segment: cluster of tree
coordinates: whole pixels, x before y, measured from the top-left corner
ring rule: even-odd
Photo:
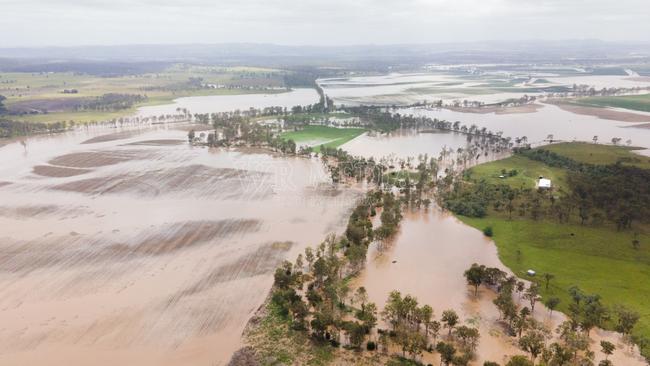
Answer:
[[[347,278],[356,273],[365,261],[365,255],[368,246],[375,236],[375,232],[394,232],[401,216],[399,212],[399,203],[391,193],[377,191],[368,193],[367,198],[358,204],[352,213],[344,237],[329,236],[314,252],[310,247],[306,249],[304,255],[299,255],[294,264],[286,262],[276,270],[272,300],[281,310],[284,315],[291,318],[293,329],[306,331],[316,339],[330,342],[337,347],[345,338],[350,347],[359,348],[377,322],[377,309],[374,303],[368,303],[364,288],[359,288],[351,298]],[[381,226],[373,231],[370,220],[371,212],[378,207],[383,207]],[[354,313],[354,320],[345,320],[348,313]],[[354,307],[355,301],[360,307]]]
[[[448,104],[444,104],[443,100],[439,100],[435,101],[431,104],[432,107],[437,108],[449,107],[457,109],[458,108],[473,108],[496,107],[500,108],[503,107],[510,107],[523,105],[535,102],[538,98],[535,96],[524,95],[519,98],[511,98],[501,102],[489,104],[485,104],[485,103],[481,101],[463,100],[454,100]]]
[[[392,291],[381,314],[384,321],[392,327],[389,331],[381,330],[380,335],[380,343],[385,345],[391,343],[398,345],[402,351],[402,357],[409,356],[416,361],[425,352],[439,352],[442,362],[446,365],[452,364],[460,366],[467,365],[472,360],[480,338],[479,329],[460,324],[460,317],[453,309],[444,310],[439,321],[435,319],[433,309],[428,305],[418,306],[417,299],[409,295],[403,297],[399,291]],[[444,328],[448,329],[446,335],[439,334]],[[443,340],[438,342],[439,337]]]
[[[572,193],[567,198],[571,207],[577,210],[582,224],[591,219],[591,223],[600,223],[603,218],[615,224],[618,229],[630,229],[634,222],[650,222],[650,174],[650,170],[642,169],[637,167],[620,165],[613,165],[602,167],[592,167],[579,171],[570,171],[566,178]]]
[[[472,358],[480,337],[478,329],[460,324],[460,318],[454,310],[444,310],[439,321],[435,319],[433,309],[428,305],[419,306],[417,299],[409,295],[404,296],[398,291],[391,292],[380,315],[385,322],[390,325],[390,329],[375,329],[378,323],[377,305],[369,301],[366,290],[362,286],[351,292],[342,274],[346,265],[345,258],[336,254],[339,243],[331,237],[314,252],[308,248],[304,256],[300,255],[294,265],[286,261],[276,272],[271,301],[290,322],[294,330],[304,331],[317,341],[327,342],[334,347],[343,346],[354,349],[361,349],[364,344],[367,350],[388,353],[391,345],[399,346],[403,356],[418,360],[424,352],[439,352],[445,365],[466,366]],[[447,330],[446,334],[440,334],[443,329]]]
[[[23,122],[4,119],[0,119],[0,138],[7,138],[19,136],[24,136],[41,133],[51,133],[64,131],[68,128],[68,124],[66,122],[42,123]]]
[[[361,269],[365,263],[366,256],[369,245],[374,241],[380,242],[393,236],[397,230],[402,217],[401,212],[401,203],[392,192],[388,192],[379,190],[375,190],[368,193],[365,199],[356,206],[349,218],[342,246],[343,252],[350,265],[350,269],[355,273]],[[377,210],[381,210],[380,219],[380,225],[374,229],[370,218],[376,216]]]
[[[7,112],[7,110],[3,102],[4,102],[5,99],[6,101],[6,97],[2,95],[0,95],[0,114],[3,114]]]
[[[485,181],[469,182],[465,179],[455,179],[447,191],[441,194],[444,207],[458,214],[474,217],[484,217],[490,208],[496,213],[505,213],[511,219],[515,212],[522,217],[529,217],[534,220],[546,217],[555,218],[561,223],[566,223],[574,219],[582,224],[600,225],[605,222],[613,224],[618,230],[631,228],[634,222],[650,222],[650,182],[650,170],[619,164],[603,166],[580,163],[568,158],[543,149],[519,151],[525,156],[543,162],[548,165],[567,169],[567,192],[561,191],[557,194],[551,190],[541,190],[529,188],[513,188],[504,184],[492,184]]]
[[[351,155],[344,150],[321,145],[321,158],[328,168],[330,173],[331,178],[334,183],[340,183],[347,179],[353,179],[359,182],[365,180],[372,182],[379,186],[381,183],[381,177],[388,168],[386,165],[376,162],[374,158],[367,158]],[[330,163],[330,160],[334,160],[334,163]]]
[[[595,354],[590,350],[590,331],[595,327],[602,327],[613,322],[616,330],[620,332],[629,340],[631,345],[635,343],[641,348],[648,344],[645,339],[632,337],[631,333],[639,318],[638,313],[621,306],[614,307],[613,311],[602,304],[600,295],[585,294],[578,287],[571,287],[568,292],[573,301],[568,307],[569,320],[563,323],[556,329],[557,341],[547,345],[552,338],[552,333],[540,322],[533,318],[535,304],[543,300],[540,294],[540,284],[533,282],[527,287],[524,282],[520,281],[497,268],[492,268],[474,263],[464,274],[468,284],[473,287],[476,296],[481,285],[489,287],[498,293],[497,298],[493,300],[500,313],[500,318],[513,337],[517,337],[520,348],[530,354],[531,363],[516,363],[516,365],[533,365],[533,361],[540,357],[542,365],[591,365]],[[543,302],[550,312],[556,309],[560,302],[558,297],[550,297]],[[612,344],[606,341],[601,343],[603,352],[607,356],[612,354],[614,348]],[[516,295],[530,306],[520,307],[514,299]],[[549,273],[543,276],[548,283],[554,276]],[[612,365],[607,360],[603,365]]]
[[[89,110],[100,111],[118,111],[132,108],[134,106],[147,100],[148,97],[137,94],[128,94],[108,93],[94,98],[81,100],[78,104],[74,106],[74,110],[79,111]]]
[[[438,163],[435,158],[429,158],[426,154],[418,156],[417,160],[410,158],[404,159],[398,162],[401,170],[397,171],[394,164],[385,159],[378,162],[372,157],[367,159],[363,157],[353,156],[341,149],[321,147],[321,157],[329,170],[333,182],[338,183],[350,179],[359,182],[365,180],[386,191],[396,188],[400,191],[400,200],[407,205],[419,208],[423,206],[427,207],[432,203],[427,194],[435,185],[439,168]],[[333,159],[334,163],[329,162]]]
[[[596,89],[595,87],[589,85],[581,84],[573,84],[570,93],[575,97],[581,97],[604,96],[611,96],[629,94],[637,94],[644,89],[647,90],[647,88],[636,87],[628,88],[617,88],[613,87],[609,88],[604,87],[600,89]]]

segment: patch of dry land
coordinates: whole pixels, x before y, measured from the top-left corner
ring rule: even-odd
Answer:
[[[601,119],[611,120],[625,122],[650,122],[650,115],[636,114],[638,113],[620,111],[608,108],[594,107],[572,104],[567,102],[557,101],[548,101],[547,103],[556,105],[563,110],[572,113],[582,115],[594,116]]]
[[[288,158],[260,153],[197,148],[175,142],[187,139],[185,130],[148,130],[132,134],[127,131],[109,132],[108,137],[92,131],[56,136],[46,139],[29,139],[26,148],[10,144],[0,148],[0,203],[0,325],[0,366],[44,365],[224,365],[241,344],[240,335],[252,313],[263,303],[273,281],[273,271],[284,259],[295,258],[298,252],[345,226],[348,211],[359,194],[354,190],[332,187],[320,161],[302,158]]]

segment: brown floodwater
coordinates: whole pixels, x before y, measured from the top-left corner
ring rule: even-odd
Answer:
[[[391,290],[399,290],[403,295],[410,294],[416,297],[420,304],[428,304],[433,307],[435,316],[438,320],[444,310],[455,309],[461,317],[461,323],[478,328],[481,335],[476,358],[472,364],[481,366],[486,359],[504,364],[508,357],[517,354],[525,354],[516,346],[516,338],[506,336],[503,328],[499,323],[499,313],[492,301],[497,295],[490,289],[480,288],[478,297],[474,297],[473,289],[466,285],[463,273],[473,262],[499,268],[510,273],[499,260],[496,246],[479,231],[463,224],[452,215],[435,208],[429,210],[406,213],[396,236],[391,242],[372,246],[369,252],[366,268],[355,281],[354,286],[365,286],[370,300],[376,303],[381,311]],[[620,336],[614,333],[600,330],[592,332],[592,350],[596,351],[597,361],[602,355],[598,352],[600,339],[606,339],[617,345],[617,350],[612,358],[614,364],[629,365],[646,365],[639,354],[626,351]],[[553,330],[565,319],[561,313],[555,312],[551,316],[541,303],[535,306],[535,318],[544,322]],[[424,363],[440,364],[438,355],[425,354]],[[441,334],[446,334],[446,330],[441,330]],[[522,299],[520,305],[525,306]],[[520,301],[516,294],[515,300]]]
[[[428,157],[437,158],[443,148],[455,150],[460,147],[465,147],[468,145],[466,136],[462,134],[444,131],[425,132],[421,132],[411,129],[404,129],[386,133],[366,133],[344,144],[342,148],[353,155],[357,155],[377,159],[385,158],[405,159],[411,157],[416,158],[420,155],[428,154]]]
[[[318,159],[288,158],[255,151],[247,152],[188,146],[183,128],[164,127],[123,130],[96,128],[53,136],[27,138],[25,147],[16,142],[0,147],[0,340],[0,365],[46,364],[51,365],[223,365],[240,345],[240,335],[249,317],[264,300],[271,285],[273,271],[283,259],[293,259],[305,246],[318,244],[328,233],[341,231],[359,190],[331,187],[326,171]]]

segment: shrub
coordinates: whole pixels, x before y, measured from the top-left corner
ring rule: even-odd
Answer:
[[[493,235],[493,228],[490,226],[486,227],[483,230],[484,235],[488,237],[492,237]]]
[[[376,350],[376,346],[375,342],[371,341],[367,342],[367,343],[366,347],[368,351],[372,351]]]

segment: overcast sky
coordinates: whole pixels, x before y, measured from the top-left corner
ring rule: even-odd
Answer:
[[[2,19],[0,23],[0,47],[154,43],[204,43],[247,42],[295,45],[385,44],[404,43],[433,43],[455,41],[544,39],[598,39],[614,41],[650,41],[650,0],[328,0],[49,0],[0,0]]]

